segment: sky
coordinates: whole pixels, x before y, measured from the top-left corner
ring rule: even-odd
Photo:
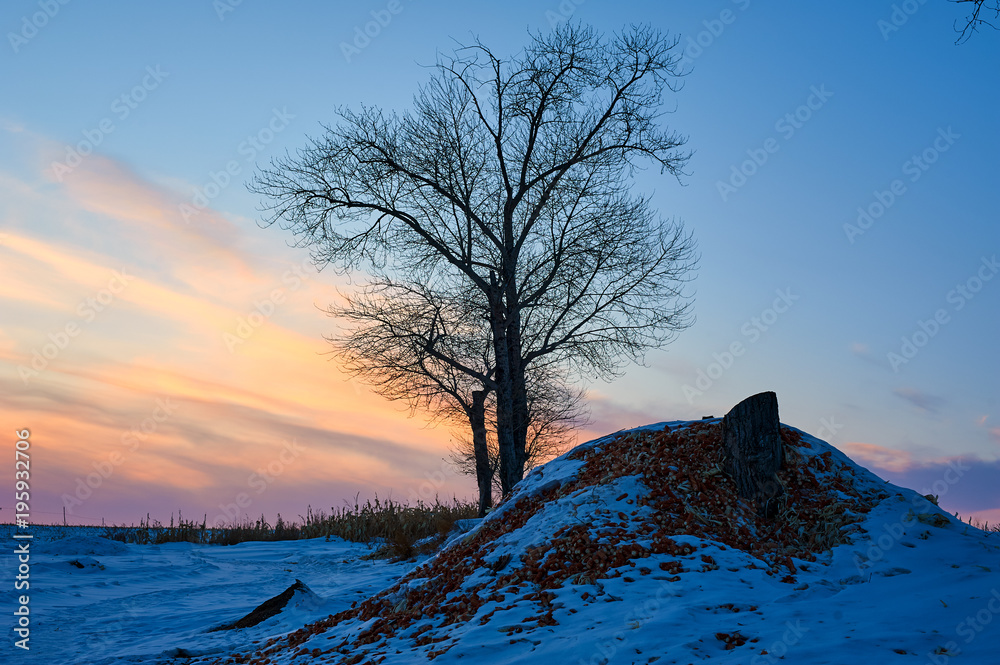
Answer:
[[[0,436],[13,450],[19,429],[30,429],[32,521],[90,524],[205,516],[211,522],[282,513],[285,518],[379,496],[406,501],[472,497],[475,483],[447,463],[452,433],[387,400],[340,371],[325,339],[337,325],[322,311],[360,281],[317,270],[287,232],[260,224],[259,199],[244,186],[259,167],[321,134],[340,106],[406,110],[437,54],[478,37],[498,53],[514,54],[534,32],[571,19],[610,33],[639,22],[676,36],[685,74],[681,90],[664,99],[664,124],[686,136],[693,155],[681,180],[644,170],[634,183],[665,219],[681,219],[698,244],[700,263],[693,286],[695,324],[611,383],[586,384],[590,417],[578,440],[657,421],[722,415],[743,398],[768,389],[777,392],[782,421],[829,441],[886,479],[940,497],[941,506],[964,517],[1000,521],[1000,353],[995,342],[1000,318],[1000,242],[994,181],[1000,142],[996,121],[1000,33],[986,29],[955,45],[964,7],[941,0],[784,6],[752,1],[427,3],[400,0],[347,3],[190,0],[166,4],[19,0],[0,5],[0,319]],[[0,499],[0,522],[13,518],[12,492]],[[14,468],[8,461],[2,486],[13,486]]]

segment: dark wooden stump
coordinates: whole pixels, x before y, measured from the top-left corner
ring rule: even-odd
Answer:
[[[724,449],[723,470],[735,481],[739,495],[756,503],[759,514],[772,518],[782,507],[784,490],[776,475],[783,463],[783,456],[777,400],[775,392],[763,392],[743,400],[725,415],[722,422],[723,444]]]

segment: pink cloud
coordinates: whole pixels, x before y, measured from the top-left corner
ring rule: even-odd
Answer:
[[[865,464],[897,473],[904,472],[920,465],[915,462],[911,453],[874,444],[859,442],[850,442],[837,446],[852,458]]]
[[[238,237],[239,229],[222,215],[210,208],[196,209],[196,214],[185,219],[183,205],[192,206],[190,201],[143,178],[121,162],[101,155],[91,155],[71,172],[59,180],[69,195],[84,209],[111,217],[122,222],[136,224],[147,230],[152,226],[201,240],[221,248],[229,248]]]
[[[894,484],[912,489],[922,494],[933,494],[939,497],[941,507],[948,512],[957,513],[965,519],[971,516],[981,521],[988,518],[993,524],[1000,521],[1000,485],[996,482],[1000,474],[1000,460],[985,460],[972,456],[953,456],[930,459],[917,459],[909,452],[896,450],[873,444],[853,442],[840,447],[850,456]]]
[[[959,514],[963,521],[969,522],[970,517],[973,523],[981,527],[991,528],[1000,525],[1000,508],[993,508],[989,509],[971,511],[969,514]]]

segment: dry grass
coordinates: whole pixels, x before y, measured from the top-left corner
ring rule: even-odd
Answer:
[[[126,543],[143,544],[160,544],[172,542],[188,542],[200,544],[230,545],[250,541],[273,541],[297,539],[301,537],[301,529],[297,524],[285,522],[279,513],[274,526],[267,522],[263,515],[255,521],[246,516],[241,520],[218,527],[208,527],[206,514],[201,523],[191,520],[185,520],[181,514],[175,524],[172,514],[169,526],[147,516],[137,525],[116,525],[104,528],[103,537]]]
[[[970,517],[964,521],[971,526],[990,534],[995,533],[1000,533],[1000,524],[991,524],[987,521],[982,521]],[[957,513],[955,513],[956,518],[961,519]]]
[[[419,551],[427,551],[438,546],[452,529],[457,520],[477,517],[477,504],[473,502],[462,502],[456,499],[450,503],[442,503],[436,499],[434,504],[426,504],[419,500],[416,505],[395,502],[390,499],[383,501],[376,496],[374,500],[360,504],[356,496],[354,505],[332,510],[332,514],[328,516],[323,513],[309,513],[302,530],[307,538],[336,536],[352,541],[379,545],[373,556],[401,559],[410,558]]]
[[[361,505],[356,496],[353,507],[331,508],[331,514],[307,508],[306,515],[295,522],[286,522],[279,514],[273,526],[262,516],[256,520],[245,517],[238,521],[218,527],[208,527],[206,514],[201,523],[185,519],[179,514],[176,524],[172,515],[168,526],[148,516],[137,525],[108,527],[103,530],[104,537],[126,543],[145,544],[159,544],[171,542],[188,542],[200,544],[230,545],[250,541],[273,541],[334,536],[376,547],[372,557],[402,559],[409,558],[422,551],[429,551],[438,546],[452,529],[457,520],[476,517],[477,507],[476,502],[463,502],[455,499],[450,503],[442,503],[436,499],[432,505],[419,502],[414,505],[376,498]]]

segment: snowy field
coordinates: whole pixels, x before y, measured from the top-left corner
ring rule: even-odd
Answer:
[[[299,629],[304,623],[336,612],[392,583],[413,565],[361,560],[370,551],[366,546],[335,539],[328,543],[323,539],[215,546],[174,543],[159,545],[128,545],[98,537],[102,529],[37,527],[32,545],[30,653],[14,647],[9,634],[0,648],[0,663],[76,664],[185,662],[185,658],[171,658],[180,653],[215,653],[246,649],[260,638]],[[241,618],[262,602],[284,591],[299,578],[316,593],[314,597],[297,596],[280,615],[251,629],[205,633],[209,628]],[[5,579],[13,579],[16,566],[13,555],[4,556]],[[15,608],[15,592],[4,584],[3,607]],[[2,526],[4,542],[13,544],[10,526]]]
[[[231,546],[125,545],[100,538],[93,529],[38,529],[32,546],[30,654],[14,648],[9,636],[0,650],[1,663],[342,663],[577,663],[726,663],[986,665],[1000,662],[1000,534],[986,534],[956,520],[913,491],[889,485],[820,440],[802,434],[797,460],[818,491],[839,497],[832,514],[859,513],[840,522],[851,541],[813,554],[786,537],[783,551],[725,545],[727,528],[739,535],[754,525],[729,512],[730,525],[704,511],[694,495],[650,487],[651,480],[600,457],[613,449],[610,436],[583,445],[528,475],[511,501],[433,557],[397,564],[362,559],[370,550],[362,545],[321,539]],[[240,618],[299,579],[312,591],[297,593],[281,613],[252,628],[214,632],[207,630]],[[664,511],[652,499],[661,495],[690,507],[692,533],[654,540]],[[634,445],[654,450],[659,440],[686,422],[645,427]],[[716,475],[707,472],[698,496],[708,495]],[[3,606],[15,607],[14,592],[5,584]],[[6,578],[13,579],[15,561],[4,556]],[[569,556],[565,548],[575,541],[588,550]],[[663,473],[688,473],[671,465]]]

